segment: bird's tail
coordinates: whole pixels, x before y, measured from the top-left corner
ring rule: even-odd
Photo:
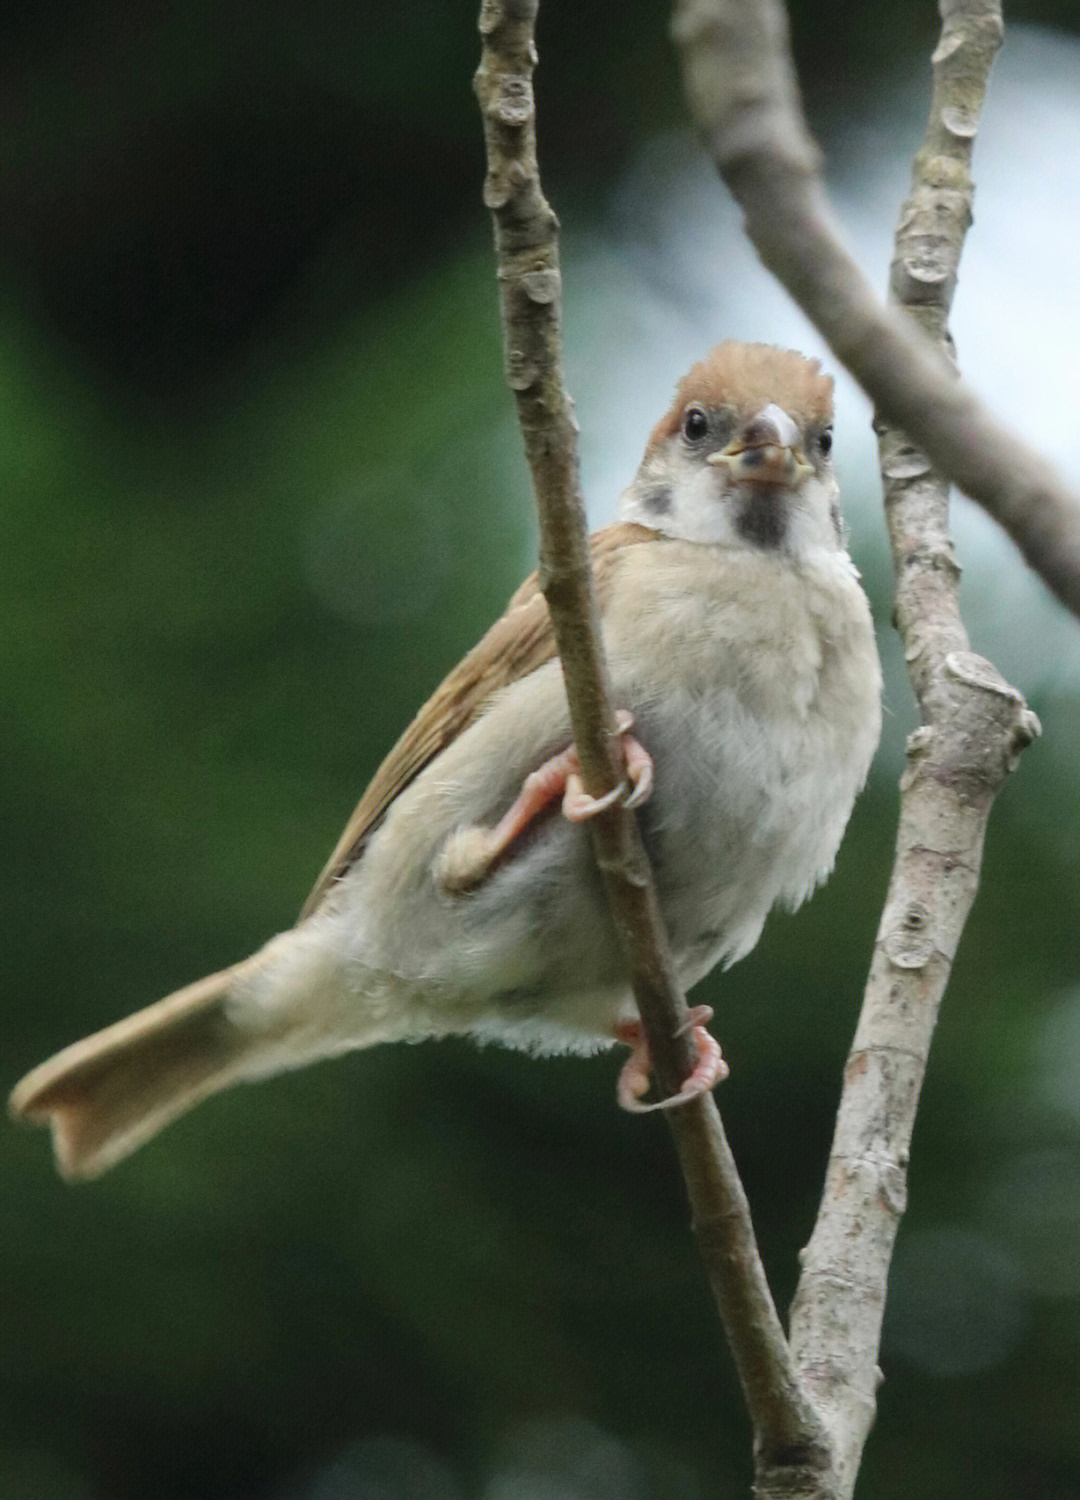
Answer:
[[[194,1104],[250,1072],[250,1055],[260,1047],[257,1034],[236,1025],[230,1017],[227,997],[253,960],[247,960],[197,982],[58,1053],[25,1076],[11,1094],[10,1107],[13,1116],[51,1124],[58,1168],[67,1179],[88,1178],[105,1171]]]

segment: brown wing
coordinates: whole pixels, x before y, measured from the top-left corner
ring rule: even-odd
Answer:
[[[534,572],[516,591],[503,614],[447,677],[415,717],[376,772],[346,826],[301,913],[301,921],[315,910],[328,890],[353,863],[392,802],[439,753],[476,718],[493,693],[537,669],[555,656],[555,640],[547,605]],[[594,533],[589,539],[595,591],[601,611],[609,594],[615,559],[625,546],[659,539],[660,534],[634,523],[618,523]]]

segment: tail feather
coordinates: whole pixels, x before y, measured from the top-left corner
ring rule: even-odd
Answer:
[[[13,1116],[51,1124],[58,1168],[66,1179],[90,1178],[106,1170],[199,1101],[239,1077],[254,1039],[230,1020],[226,1004],[229,991],[244,965],[236,965],[201,980],[135,1014],[67,1048],[28,1073],[14,1089],[9,1106]]]

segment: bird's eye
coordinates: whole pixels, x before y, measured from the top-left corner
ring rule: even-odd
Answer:
[[[690,406],[685,413],[683,421],[683,432],[686,439],[692,442],[698,441],[705,437],[709,427],[707,415],[704,410],[697,406]]]
[[[833,441],[833,433],[831,428],[826,428],[818,435],[816,443],[818,451],[823,457],[828,457],[831,452]]]

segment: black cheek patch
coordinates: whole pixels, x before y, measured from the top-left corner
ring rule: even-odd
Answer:
[[[740,536],[750,542],[763,548],[778,549],[784,541],[787,530],[787,516],[784,504],[777,494],[769,489],[762,489],[759,493],[752,495],[736,514],[736,528]]]
[[[656,484],[645,491],[642,498],[645,508],[652,514],[656,516],[662,516],[670,514],[673,507],[672,496],[670,488],[662,484]]]

